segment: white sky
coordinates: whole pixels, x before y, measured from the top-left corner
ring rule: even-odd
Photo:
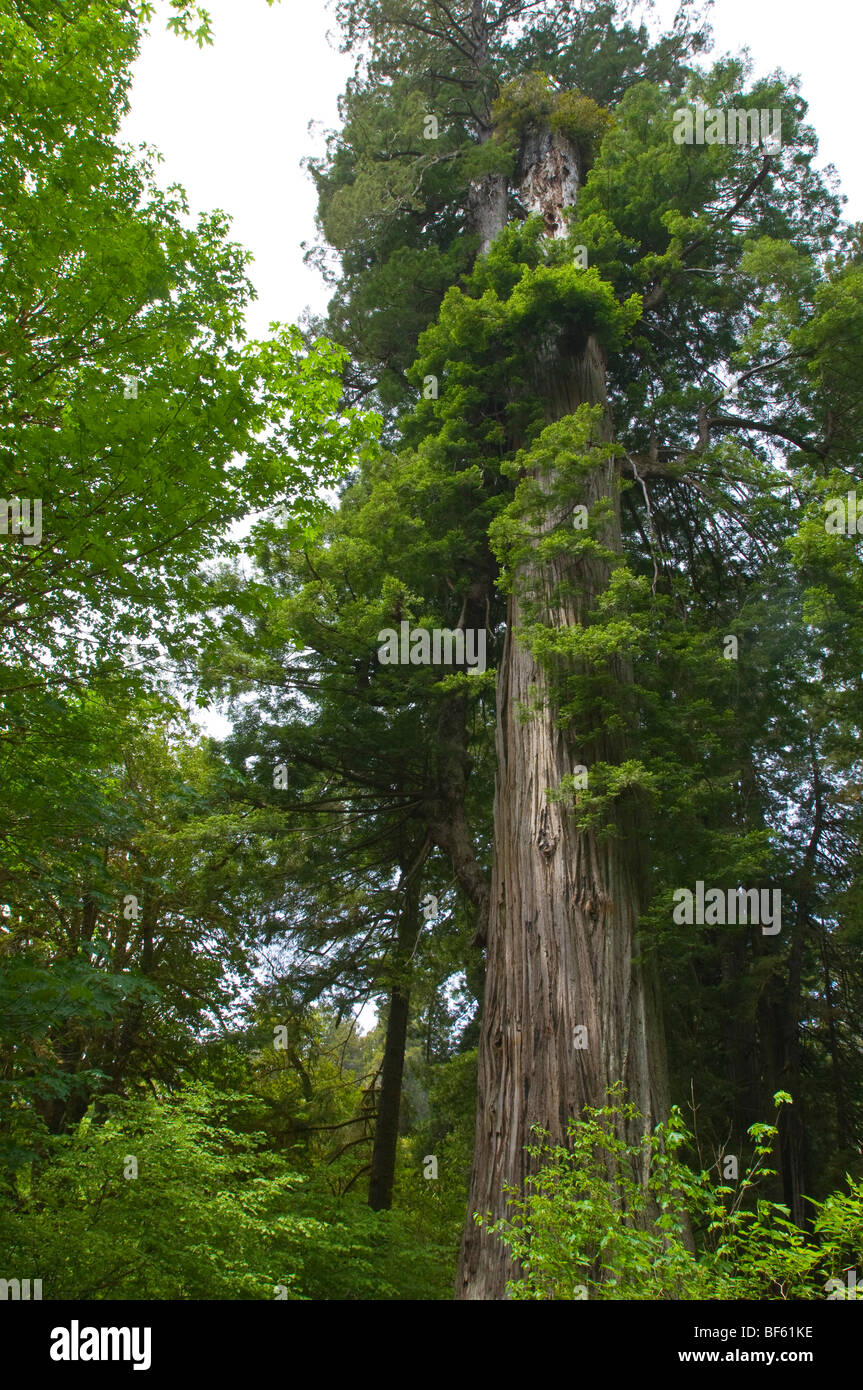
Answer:
[[[122,130],[125,139],[153,144],[165,156],[159,176],[162,183],[180,182],[188,193],[192,212],[222,208],[232,217],[234,238],[255,255],[250,275],[259,295],[246,319],[252,336],[265,336],[270,321],[294,322],[308,303],[320,312],[326,308],[328,290],[314,271],[303,266],[301,241],[314,241],[315,192],[310,178],[300,166],[301,157],[323,150],[322,138],[309,135],[308,122],[316,119],[329,128],[337,125],[337,98],[351,69],[351,61],[327,44],[326,32],[336,27],[322,0],[284,0],[271,8],[262,0],[203,0],[213,19],[214,45],[203,49],[164,30],[164,1],[143,44],[131,95],[132,110]]]
[[[299,167],[302,156],[321,151],[321,137],[308,134],[308,121],[337,125],[337,100],[352,62],[327,44],[326,33],[336,25],[323,0],[284,0],[271,8],[262,0],[203,0],[213,17],[215,46],[203,50],[164,31],[164,2],[137,65],[125,138],[154,144],[165,157],[160,173],[164,183],[179,182],[186,188],[193,211],[222,208],[233,217],[233,236],[255,255],[250,275],[260,295],[247,318],[251,334],[263,337],[270,321],[295,322],[306,305],[323,312],[329,292],[316,273],[302,264],[301,242],[314,240],[314,190],[309,176]],[[852,96],[858,90],[860,53],[863,48],[863,5],[857,0],[820,0],[816,8],[797,0],[717,0],[712,16],[717,52],[750,47],[757,75],[778,68],[801,75],[803,96],[810,103],[809,120],[819,134],[822,161],[836,164],[849,200],[847,216],[863,220],[863,173]],[[674,14],[676,0],[659,0],[656,13],[664,20]]]

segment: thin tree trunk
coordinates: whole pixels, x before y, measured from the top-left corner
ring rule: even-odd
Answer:
[[[408,954],[417,935],[419,914],[419,874],[428,852],[427,842],[414,865],[403,874],[401,886],[404,894],[399,920],[393,965],[380,1089],[377,1099],[375,1130],[371,1163],[368,1202],[373,1211],[389,1209],[391,1205],[397,1153],[402,1086],[410,997],[410,959]]]
[[[840,1149],[853,1145],[853,1128],[850,1117],[840,1056],[836,1009],[834,1001],[835,994],[828,951],[828,934],[822,921],[819,927],[819,943],[828,1030],[828,1050],[830,1058],[835,1106],[837,1144]]]
[[[391,1208],[396,1159],[403,1072],[409,1009],[409,991],[396,984],[390,994],[381,1085],[377,1107],[368,1201],[370,1207],[376,1211]]]
[[[800,1111],[802,1055],[800,1023],[805,1007],[803,996],[803,962],[805,933],[809,925],[816,891],[816,871],[825,818],[824,787],[815,737],[810,727],[809,744],[813,789],[813,824],[798,882],[797,903],[790,944],[787,983],[782,1001],[781,1034],[781,1086],[790,1092],[797,1103],[794,1107],[783,1106],[779,1122],[779,1143],[784,1199],[791,1211],[792,1220],[803,1229],[812,1221],[804,1203],[804,1195],[807,1184],[807,1150],[805,1132]]]
[[[425,810],[429,832],[435,844],[449,856],[457,882],[475,909],[475,944],[486,941],[490,885],[488,876],[476,857],[474,838],[467,818],[466,801],[469,764],[467,715],[469,698],[463,693],[445,695],[440,701],[436,732],[437,758],[436,795]],[[459,628],[484,629],[486,624],[487,598],[491,580],[479,582],[465,597]]]

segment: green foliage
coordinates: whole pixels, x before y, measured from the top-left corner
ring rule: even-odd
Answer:
[[[0,376],[0,492],[42,501],[42,536],[34,546],[4,540],[2,556],[3,635],[0,656],[4,692],[37,682],[62,691],[78,675],[123,677],[123,661],[156,675],[165,650],[186,657],[207,622],[210,597],[201,562],[228,547],[227,528],[252,509],[289,505],[299,525],[321,510],[316,490],[341,478],[377,432],[375,419],[339,409],[344,352],[326,341],[308,345],[296,327],[277,329],[266,343],[244,343],[243,314],[251,296],[246,253],[229,239],[229,222],[222,213],[204,215],[192,226],[182,188],[159,189],[151,152],[132,152],[117,141],[139,35],[128,7],[75,2],[63,11],[22,20],[13,9],[0,15],[4,68],[0,146]]]
[[[68,1103],[76,1094],[86,1096],[108,1079],[103,1072],[81,1060],[71,1066],[58,1056],[57,1037],[70,1029],[87,1030],[106,1026],[127,1005],[152,999],[156,991],[142,979],[106,974],[101,967],[99,946],[95,943],[73,958],[45,963],[45,953],[34,949],[0,953],[0,1109],[5,1118],[0,1130],[0,1185],[5,1185],[21,1167],[45,1152],[48,1134],[40,1113],[52,1102]]]
[[[826,1297],[827,1281],[863,1258],[863,1183],[848,1178],[848,1193],[833,1193],[819,1208],[812,1238],[793,1223],[787,1207],[759,1196],[757,1188],[766,1175],[778,1131],[775,1124],[751,1125],[752,1156],[748,1167],[734,1187],[712,1180],[710,1170],[693,1171],[680,1152],[694,1142],[678,1107],[649,1134],[633,1139],[641,1117],[616,1085],[602,1107],[585,1107],[584,1118],[569,1121],[567,1146],[550,1145],[540,1130],[527,1151],[533,1170],[522,1190],[508,1188],[508,1217],[489,1225],[520,1266],[520,1276],[509,1284],[510,1298],[541,1300],[599,1300],[810,1299]],[[774,1098],[778,1107],[791,1104],[791,1096],[779,1091]]]
[[[17,1267],[39,1269],[48,1298],[139,1299],[273,1298],[276,1284],[285,1284],[295,1297],[302,1245],[317,1228],[315,1221],[290,1214],[290,1196],[299,1181],[282,1161],[262,1151],[259,1137],[241,1135],[223,1125],[220,1113],[231,1098],[194,1088],[168,1102],[110,1100],[99,1124],[86,1116],[75,1133],[55,1141],[51,1164],[34,1173],[14,1212],[6,1211],[0,1220],[7,1259]],[[131,1176],[130,1159],[137,1160],[137,1176]]]
[[[535,71],[504,85],[492,108],[496,131],[503,138],[511,137],[520,138],[528,131],[546,127],[563,135],[581,149],[586,160],[591,161],[611,121],[610,115],[591,98],[573,90],[557,90],[548,75]]]
[[[622,803],[639,801],[652,894],[640,914],[638,948],[661,967],[676,1093],[694,1076],[701,1103],[693,1136],[678,1112],[641,1142],[638,1115],[617,1095],[572,1127],[569,1146],[532,1145],[533,1176],[496,1230],[523,1265],[516,1298],[815,1298],[861,1260],[863,833],[859,764],[863,586],[859,536],[826,530],[826,508],[859,480],[863,288],[860,228],[844,228],[795,82],[753,82],[745,59],[691,68],[707,37],[690,5],[655,43],[609,0],[484,3],[490,41],[481,62],[464,48],[472,0],[336,0],[357,64],[324,158],[312,161],[321,230],[341,262],[326,323],[245,340],[248,259],[221,212],[191,220],[181,188],[159,189],[153,155],[118,143],[142,28],[156,7],[92,0],[0,4],[0,493],[43,500],[43,541],[0,535],[0,1238],[8,1264],[43,1279],[46,1297],[270,1299],[448,1299],[472,1157],[482,955],[463,870],[489,877],[495,766],[494,672],[511,598],[520,604],[517,635],[547,675],[557,725],[591,770],[544,790],[593,842],[623,827]],[[393,1212],[371,1213],[364,1194],[388,1004],[394,987],[411,991]],[[578,143],[586,176],[566,238],[550,244],[537,217],[521,221],[514,178],[529,135],[544,125]],[[782,885],[787,934],[765,941],[748,927],[671,926],[672,891],[693,881]],[[766,169],[750,147],[679,148],[669,135],[677,105],[781,106],[785,144]],[[377,661],[378,631],[404,621],[423,627],[486,626],[491,668],[475,678]],[[550,420],[551,362],[573,365],[593,338],[610,402]],[[510,223],[479,261],[467,226],[476,183],[492,173],[508,182]],[[181,717],[178,685],[193,699],[233,698],[234,733],[217,747]],[[808,1170],[812,1231],[778,1197],[789,1154]],[[212,39],[205,5],[169,0],[168,28],[203,45]],[[729,1130],[752,1158],[735,1187],[713,1178]],[[405,868],[440,902],[432,922],[406,907]],[[589,593],[573,623],[550,624],[548,603]],[[774,1125],[756,1124],[777,1084],[791,1084]],[[373,999],[378,1025],[357,1037],[355,1013]],[[740,637],[739,662],[723,659],[723,633]],[[632,746],[615,761],[613,741],[625,729]]]
[[[170,1097],[106,1101],[98,1118],[89,1113],[72,1134],[53,1141],[47,1162],[20,1176],[14,1200],[0,1205],[0,1237],[7,1268],[38,1271],[46,1299],[266,1300],[286,1296],[290,1299],[431,1299],[449,1296],[452,1279],[429,1220],[413,1214],[371,1213],[362,1200],[336,1199],[321,1180],[309,1183],[271,1145],[266,1134],[246,1127],[244,1115],[255,1120],[248,1096],[197,1083]]]

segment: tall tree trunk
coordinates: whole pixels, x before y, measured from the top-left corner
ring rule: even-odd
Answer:
[[[829,937],[822,921],[819,925],[819,947],[823,976],[823,985],[828,1031],[828,1052],[830,1057],[835,1107],[836,1137],[838,1148],[845,1149],[853,1146],[854,1132],[850,1114],[840,1053],[835,1000],[836,991],[834,987],[829,952]]]
[[[805,855],[798,877],[796,907],[789,946],[787,981],[780,1002],[780,1016],[777,1021],[781,1063],[780,1086],[790,1092],[797,1103],[792,1107],[784,1106],[779,1118],[779,1153],[785,1202],[790,1209],[792,1220],[803,1229],[812,1223],[804,1202],[804,1195],[807,1185],[807,1146],[801,1106],[801,1072],[802,1068],[801,1019],[804,1015],[803,966],[805,935],[810,926],[816,891],[817,865],[825,823],[824,785],[814,732],[810,726],[808,737],[813,790],[813,823]]]
[[[517,1274],[502,1242],[474,1223],[473,1213],[505,1215],[504,1185],[521,1186],[530,1169],[525,1149],[535,1124],[548,1131],[552,1143],[566,1142],[567,1121],[580,1115],[584,1104],[601,1105],[611,1084],[622,1081],[648,1132],[667,1111],[666,1070],[657,987],[637,952],[636,929],[645,887],[636,807],[621,796],[615,801],[611,836],[578,829],[562,804],[546,798],[579,765],[621,762],[629,750],[626,735],[601,732],[578,748],[576,733],[562,727],[547,673],[519,637],[527,600],[543,624],[558,629],[583,625],[610,578],[610,564],[592,554],[527,560],[516,574],[508,606],[507,635],[497,683],[497,781],[485,996],[480,1037],[475,1158],[455,1297],[484,1300],[504,1299],[507,1281]],[[566,235],[565,207],[575,203],[583,166],[580,151],[557,131],[529,131],[520,151],[520,203],[528,213],[540,213],[550,238]],[[575,412],[582,404],[603,406],[602,439],[612,439],[604,355],[592,336],[580,351],[566,357],[538,348],[538,381],[549,424]],[[587,507],[607,498],[612,511],[601,540],[607,550],[621,555],[619,465],[608,459],[587,475],[583,500]],[[619,659],[610,675],[618,693],[633,682],[628,664]],[[564,519],[550,501],[540,531],[550,531]],[[538,486],[550,492],[553,478],[536,475]],[[520,715],[524,708],[538,710],[526,723]]]
[[[390,993],[381,1086],[377,1106],[368,1200],[369,1206],[375,1211],[391,1208],[399,1126],[399,1118],[409,1007],[409,991],[400,985],[395,985]]]
[[[430,837],[450,858],[457,883],[475,909],[475,945],[486,941],[490,885],[487,873],[477,859],[473,834],[467,817],[466,800],[470,760],[468,749],[468,698],[464,692],[442,696],[439,704],[436,732],[437,766],[435,793],[425,810]],[[458,629],[487,629],[491,576],[475,583],[465,595]],[[488,630],[485,634],[490,641],[492,635]]]
[[[374,1211],[391,1208],[399,1130],[399,1122],[410,997],[409,976],[410,966],[408,953],[417,935],[419,912],[419,874],[428,852],[426,844],[414,866],[404,874],[402,881],[404,896],[400,912],[394,957],[380,1089],[377,1099],[376,1116],[368,1199],[369,1205]]]
[[[486,993],[479,1051],[479,1087],[475,1160],[456,1296],[471,1299],[501,1299],[516,1272],[502,1243],[472,1222],[473,1212],[504,1215],[503,1185],[522,1185],[530,1167],[524,1149],[536,1124],[549,1132],[552,1143],[565,1142],[567,1122],[587,1104],[602,1105],[607,1088],[620,1079],[644,1117],[643,1129],[648,1132],[666,1112],[665,1066],[657,992],[637,953],[636,929],[643,892],[643,868],[635,806],[618,797],[612,836],[577,829],[564,807],[545,796],[580,764],[619,763],[628,751],[625,735],[600,733],[581,746],[561,725],[546,672],[519,637],[525,595],[539,607],[540,620],[554,629],[582,625],[611,576],[609,564],[593,555],[576,559],[563,555],[546,562],[528,561],[517,575],[509,605],[507,638],[498,680],[497,779]],[[610,439],[603,355],[592,338],[579,356],[549,372],[546,395],[549,421],[574,412],[583,403],[605,406],[604,438]],[[609,498],[612,513],[602,543],[620,554],[618,464],[608,460],[587,476],[585,504]],[[619,690],[632,681],[627,663],[617,660],[611,677]],[[562,520],[550,504],[542,529],[549,530]],[[519,710],[539,704],[538,714],[523,723]],[[586,1028],[586,1047],[575,1045],[578,1027]],[[550,479],[536,478],[548,490]]]
[[[508,186],[506,177],[501,174],[485,174],[481,178],[471,181],[468,188],[465,212],[468,230],[479,237],[478,255],[485,255],[507,220]],[[483,0],[472,0],[470,25],[471,43],[471,77],[474,88],[476,105],[474,112],[478,142],[483,145],[491,138],[492,130],[490,103],[495,84],[488,71],[489,51],[488,18]]]

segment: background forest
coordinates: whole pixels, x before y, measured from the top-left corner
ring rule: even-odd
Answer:
[[[332,286],[328,315],[247,339],[248,259],[221,212],[193,220],[181,189],[158,187],[154,154],[120,142],[134,57],[155,7],[104,0],[0,0],[0,613],[0,1277],[42,1279],[44,1299],[452,1299],[467,1213],[464,1269],[521,1299],[854,1297],[848,1270],[863,1270],[863,920],[859,731],[863,717],[863,494],[857,504],[863,419],[863,239],[843,218],[835,178],[815,169],[816,139],[798,83],[780,72],[754,80],[746,57],[712,57],[706,15],[690,0],[658,35],[616,0],[335,0],[332,13],[357,64],[324,156],[307,162],[318,193],[319,243],[307,253]],[[519,1004],[556,1034],[525,1067],[558,1131],[534,1132],[525,1088],[500,1082],[500,1127],[522,1166],[512,1205],[474,1223],[476,1183],[498,1170],[482,1146],[499,1007],[523,971],[505,952],[494,914],[522,832],[512,748],[528,758],[534,727],[563,751],[553,787],[536,761],[544,820],[633,884],[633,980],[607,976],[589,1025],[611,1040],[618,1012],[642,1010],[654,1081],[630,1075],[637,1034],[572,1084],[583,1105],[549,1099],[573,1049],[568,1004],[548,1005],[555,983]],[[489,669],[470,673],[379,661],[380,632],[410,628],[484,631]],[[675,892],[701,884],[782,892],[782,931],[675,919]],[[782,147],[674,142],[675,110],[696,107],[781,111]],[[556,367],[596,352],[598,395],[567,398]],[[520,650],[542,671],[549,721],[517,693]],[[563,149],[579,172],[575,188],[538,189],[536,170]],[[170,26],[205,44],[209,21],[198,5],[172,0]],[[192,711],[222,704],[233,723],[224,741],[203,736]],[[552,621],[548,593],[575,606],[571,620]],[[491,1248],[519,1261],[476,1275]]]

